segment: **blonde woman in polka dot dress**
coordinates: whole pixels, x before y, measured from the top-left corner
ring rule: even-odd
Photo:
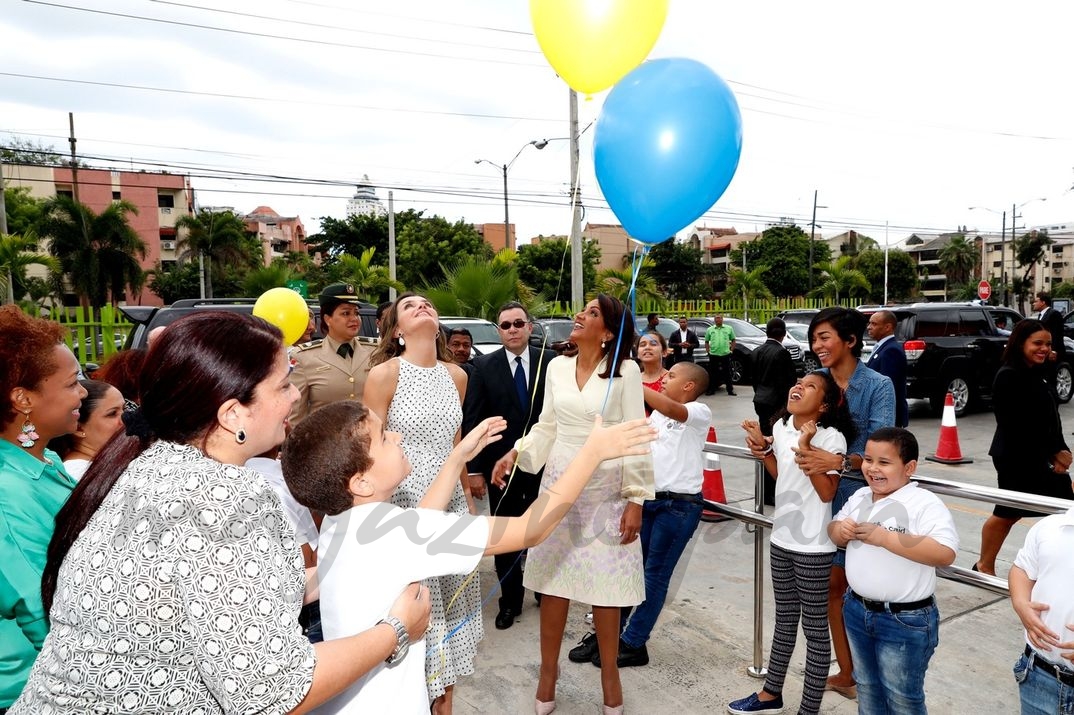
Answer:
[[[412,467],[411,474],[399,485],[391,502],[403,508],[416,508],[459,438],[467,376],[453,361],[440,332],[438,312],[424,296],[405,292],[384,315],[381,324],[382,340],[371,360],[374,365],[365,386],[364,402],[385,421],[385,429],[401,433],[403,448]],[[477,643],[483,636],[480,583],[476,572],[466,576],[453,575],[425,580],[432,603],[426,662],[427,687],[434,714],[443,715],[451,713],[454,685],[460,676],[473,674]],[[460,515],[473,512],[464,469],[447,510]]]

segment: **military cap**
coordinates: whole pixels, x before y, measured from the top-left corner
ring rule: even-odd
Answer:
[[[330,285],[324,288],[320,294],[319,299],[320,306],[323,312],[332,310],[341,303],[352,303],[357,304],[359,299],[355,292],[353,285],[341,283]]]

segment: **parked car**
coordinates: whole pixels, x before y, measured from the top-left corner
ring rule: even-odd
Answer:
[[[819,309],[794,309],[781,312],[774,316],[783,319],[788,326],[792,324],[800,324],[808,327],[812,320],[819,311]]]
[[[1059,401],[1063,403],[1069,402],[1074,394],[1074,369],[1068,361],[1074,359],[1074,339],[1067,334],[1063,338],[1065,350],[1068,360],[1057,366],[1056,379],[1056,390]],[[1001,306],[991,306],[987,308],[993,317],[993,321],[998,325],[1005,320],[1007,332],[1013,330],[1015,324],[1023,319],[1022,315],[1012,308]],[[1063,330],[1066,332],[1066,325]]]
[[[733,329],[736,337],[735,348],[731,357],[731,370],[733,382],[737,384],[748,383],[752,378],[752,364],[751,353],[767,340],[767,335],[763,329],[744,320],[725,316],[724,323]],[[711,318],[690,318],[687,325],[698,334],[702,341],[702,345],[695,353],[695,361],[708,362],[708,352],[704,342],[704,336],[707,329],[715,323]],[[791,337],[784,338],[783,344],[790,354],[798,374],[803,374],[805,370],[802,349],[799,343]]]
[[[786,325],[788,338],[792,339],[799,344],[802,354],[803,367],[805,372],[810,372],[820,369],[821,365],[818,358],[812,350],[808,338],[808,324],[796,323],[789,323]]]
[[[530,341],[531,345],[538,348],[551,349],[560,354],[567,348],[568,339],[574,324],[574,318],[559,317],[561,318],[534,318]]]
[[[213,299],[182,299],[166,307],[148,306],[128,306],[120,307],[120,311],[134,324],[134,328],[128,333],[124,348],[146,348],[148,333],[155,328],[169,325],[185,315],[202,311],[222,311],[252,314],[256,298],[215,298]],[[358,304],[361,321],[359,336],[377,340],[376,315],[376,305],[362,302]],[[324,337],[319,333],[320,317],[320,307],[316,302],[306,301],[312,311],[317,329],[314,334],[314,339]]]
[[[487,320],[479,318],[448,316],[440,316],[441,329],[444,333],[446,338],[448,330],[465,328],[469,331],[473,339],[472,352],[474,356],[483,355],[502,348],[502,344],[496,324]]]

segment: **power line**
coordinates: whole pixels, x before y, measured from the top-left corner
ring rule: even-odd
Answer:
[[[414,22],[420,22],[447,26],[482,30],[516,35],[533,36],[533,32],[453,22],[419,17],[414,17],[389,13],[373,11],[364,8],[360,10],[361,14],[399,19]],[[284,0],[287,2],[298,5],[316,7],[340,11],[355,12],[360,12],[352,7],[342,6],[304,0]]]

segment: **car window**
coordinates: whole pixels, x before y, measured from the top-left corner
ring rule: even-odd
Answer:
[[[959,318],[958,335],[965,336],[987,336],[993,333],[992,329],[983,310],[959,310]]]
[[[732,328],[738,337],[756,337],[765,338],[767,337],[762,329],[752,324],[742,320],[725,318],[724,322]]]
[[[947,324],[947,311],[941,310],[923,310],[915,315],[912,335],[917,338],[938,337],[943,337],[948,335]]]

